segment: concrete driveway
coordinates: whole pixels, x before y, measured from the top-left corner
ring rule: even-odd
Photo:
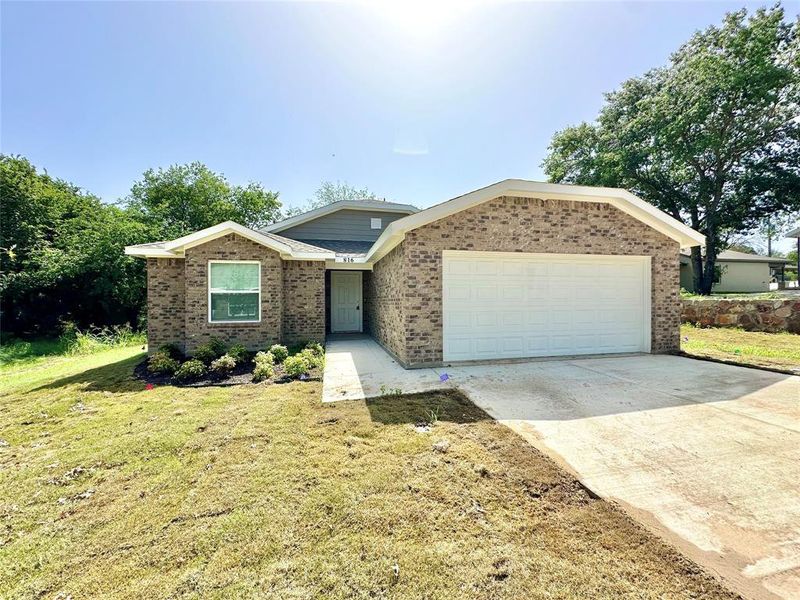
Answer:
[[[462,390],[471,400],[574,473],[590,490],[619,503],[634,517],[669,540],[695,560],[724,577],[730,586],[749,598],[800,598],[800,377],[669,356],[645,355],[544,361],[403,371],[370,337],[356,340],[338,339],[328,344],[323,397],[326,401],[379,395],[381,387],[409,392],[453,386]],[[440,374],[447,372],[449,380],[440,382]]]

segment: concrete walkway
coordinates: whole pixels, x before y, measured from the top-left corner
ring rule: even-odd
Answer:
[[[404,370],[370,338],[332,340],[328,345],[323,401],[380,396],[381,386],[406,393],[455,386],[468,395],[471,400],[571,471],[590,489],[623,505],[629,513],[673,543],[699,563],[722,575],[730,586],[749,598],[800,598],[800,377],[670,356],[648,355],[544,361],[434,369]],[[444,371],[450,376],[446,383],[438,378]]]

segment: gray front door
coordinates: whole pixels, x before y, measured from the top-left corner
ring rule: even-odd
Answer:
[[[362,332],[362,271],[331,271],[331,332]]]

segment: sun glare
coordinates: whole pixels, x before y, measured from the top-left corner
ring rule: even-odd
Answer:
[[[382,18],[398,29],[408,34],[419,37],[431,37],[440,33],[447,28],[470,8],[475,6],[477,2],[453,0],[375,0],[364,3]]]

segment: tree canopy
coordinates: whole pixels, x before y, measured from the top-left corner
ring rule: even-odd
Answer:
[[[780,6],[759,10],[749,16],[745,10],[727,14],[722,24],[698,32],[671,56],[669,64],[624,82],[618,90],[608,94],[596,121],[568,128],[555,134],[543,166],[550,181],[627,188],[707,236],[704,257],[697,247],[692,252],[696,291],[709,294],[713,285],[715,260],[733,234],[756,229],[768,215],[800,208],[800,54],[798,36],[800,22],[788,23]]]
[[[330,204],[335,202],[347,200],[356,200],[373,199],[377,196],[366,187],[361,188],[357,188],[345,182],[338,181],[334,182],[328,181],[323,181],[315,192],[313,197],[307,201],[305,205],[301,207],[293,207],[286,210],[285,217],[289,217]]]
[[[245,186],[231,185],[222,174],[215,173],[202,163],[195,162],[185,165],[174,165],[165,169],[149,170],[144,173],[142,179],[134,183],[127,201],[129,210],[138,215],[146,223],[159,239],[173,239],[227,220],[231,220],[252,228],[258,228],[273,222],[279,217],[281,204],[278,199],[278,193],[265,190],[261,184],[251,182]]]
[[[259,183],[235,187],[200,163],[147,171],[133,186],[130,196],[119,205],[108,204],[70,183],[40,172],[24,157],[0,155],[0,198],[3,202],[0,223],[0,287],[2,328],[4,332],[47,334],[57,332],[60,321],[69,320],[81,326],[129,323],[137,326],[146,312],[145,260],[124,255],[124,246],[173,238],[229,219],[256,228],[272,221],[281,213],[277,193],[265,191]]]

